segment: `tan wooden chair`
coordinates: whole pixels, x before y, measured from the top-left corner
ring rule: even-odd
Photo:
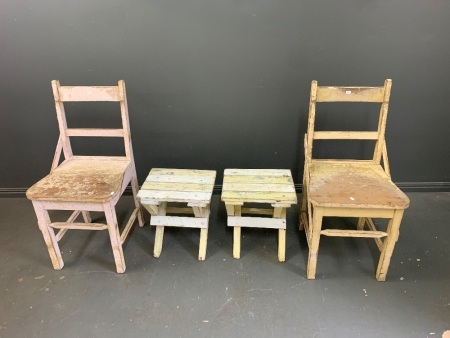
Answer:
[[[359,237],[374,238],[381,253],[375,278],[379,281],[385,280],[395,244],[398,238],[400,225],[404,211],[409,205],[409,199],[391,180],[385,141],[386,121],[392,81],[388,79],[382,87],[328,87],[318,86],[317,81],[312,81],[307,132],[304,139],[305,159],[302,200],[300,214],[300,229],[305,229],[309,248],[307,279],[315,279],[320,236]],[[315,131],[316,102],[369,102],[381,104],[378,126],[376,131]],[[371,140],[376,142],[372,160],[351,160],[315,159],[312,155],[314,140]],[[340,217],[354,217],[359,218],[356,230],[322,229],[322,219],[327,216]],[[386,231],[378,231],[372,218],[382,218],[389,219]],[[364,230],[366,225],[369,230]]]
[[[39,227],[44,237],[52,262],[54,269],[62,269],[64,265],[58,243],[68,229],[87,230],[108,230],[114,256],[117,272],[122,274],[126,268],[122,246],[134,222],[138,218],[140,226],[144,224],[137,196],[138,185],[132,149],[125,86],[124,81],[119,81],[117,86],[79,87],[60,86],[59,81],[53,80],[52,84],[60,133],[50,174],[32,186],[26,193],[27,197],[32,201],[37,217]],[[120,103],[122,129],[68,128],[63,104],[70,101],[113,101]],[[119,137],[124,139],[125,156],[75,156],[72,151],[70,137]],[[115,206],[126,188],[131,183],[135,208],[123,230],[120,234],[115,210]],[[48,210],[75,210],[66,222],[51,222]],[[90,218],[89,211],[105,212],[106,224],[92,223]],[[75,222],[81,212],[84,222]],[[62,152],[65,159],[60,163]],[[54,229],[60,229],[55,235]]]

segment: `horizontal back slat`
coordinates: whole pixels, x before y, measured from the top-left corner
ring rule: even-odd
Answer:
[[[378,140],[378,132],[369,132],[365,131],[361,132],[353,131],[317,131],[313,133],[313,138],[317,140],[335,139],[348,140]]]
[[[70,128],[66,129],[66,136],[85,137],[124,137],[124,130],[122,129],[106,129],[86,128]]]
[[[317,93],[316,102],[383,102],[384,96],[384,87],[320,87],[320,85],[317,89]]]
[[[373,166],[374,162],[373,160],[369,160],[349,159],[314,159],[313,158],[312,163],[317,163],[315,162],[322,163],[332,164],[347,165],[351,165],[355,163],[359,165],[369,165]]]
[[[225,169],[224,173],[227,177],[234,176],[245,176],[249,175],[251,176],[255,175],[268,176],[290,176],[291,174],[290,170],[286,169]]]
[[[85,102],[94,101],[119,101],[123,98],[120,97],[120,92],[117,86],[60,86],[58,91],[59,97],[59,101],[67,102],[72,101],[87,101]]]

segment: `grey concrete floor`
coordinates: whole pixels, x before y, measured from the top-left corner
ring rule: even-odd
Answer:
[[[207,258],[204,262],[197,261],[199,231],[194,229],[166,228],[162,254],[158,260],[152,256],[154,230],[147,225],[143,228],[135,227],[125,245],[126,274],[116,274],[107,232],[71,231],[60,241],[65,267],[60,272],[53,269],[30,202],[24,198],[0,198],[0,337],[287,337],[441,337],[444,331],[450,329],[450,193],[409,193],[411,204],[404,217],[399,241],[394,252],[386,282],[377,282],[374,277],[379,254],[373,240],[348,238],[322,238],[316,280],[305,279],[307,247],[304,233],[297,230],[298,208],[289,208],[286,263],[277,262],[277,238],[275,230],[243,229],[241,260],[232,259],[232,230],[226,227],[226,212],[219,195],[214,195],[210,222]],[[119,219],[125,219],[131,207],[131,197],[124,197],[118,207]],[[327,222],[353,223],[353,220],[332,219]],[[53,213],[56,220],[63,217],[63,213]]]

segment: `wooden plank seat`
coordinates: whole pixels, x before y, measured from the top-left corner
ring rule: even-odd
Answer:
[[[216,175],[216,171],[207,170],[174,169],[158,168],[153,167],[137,195],[141,203],[149,212],[151,216],[150,225],[156,226],[155,240],[154,245],[154,256],[159,257],[161,253],[162,249],[164,230],[165,226],[196,228],[200,228],[200,238],[198,260],[205,260],[206,256],[208,229],[211,199]],[[174,203],[179,203],[186,204],[188,207],[182,207],[170,206]],[[195,217],[183,216],[179,215],[191,214]],[[168,216],[168,214],[174,214],[179,216]]]
[[[394,184],[381,166],[373,164],[360,164],[353,162],[336,162],[313,160],[310,166],[309,199],[313,205],[319,205],[325,207],[337,207],[360,208],[363,206],[369,208],[384,208],[389,209],[406,208],[409,202],[404,193]]]
[[[62,269],[64,265],[58,243],[68,230],[108,230],[117,272],[122,274],[126,268],[122,245],[126,239],[134,222],[137,218],[141,227],[144,223],[137,196],[138,185],[132,149],[125,85],[124,81],[119,81],[117,86],[61,86],[58,80],[53,80],[52,85],[57,116],[60,134],[51,168],[52,172],[28,189],[26,195],[32,202],[38,220],[38,224],[45,240],[54,269]],[[69,101],[74,102],[114,101],[119,105],[122,125],[120,129],[80,128],[68,128],[64,104]],[[71,143],[71,137],[114,137],[123,139],[125,151],[124,156],[77,156],[73,154]],[[115,209],[117,203],[128,185],[132,188],[134,203],[134,209],[124,228],[120,234]],[[66,222],[51,222],[48,210],[74,210]],[[106,224],[92,223],[89,213],[91,210],[105,213]],[[84,222],[75,222],[80,214],[83,216]],[[63,154],[65,159],[60,162]],[[60,229],[56,234],[54,229]]]
[[[241,227],[268,228],[278,229],[278,259],[281,263],[285,261],[286,222],[286,209],[292,205],[297,203],[297,199],[295,189],[290,170],[268,169],[226,169],[224,173],[224,178],[221,199],[225,203],[228,216],[227,225],[233,227],[233,258],[240,259],[240,245]],[[243,207],[245,203],[254,203],[269,204],[274,208],[249,208]],[[268,215],[273,218],[261,217],[256,217],[253,215]],[[250,216],[242,216],[245,214]]]
[[[101,160],[95,159],[73,158],[65,161],[48,175],[32,186],[27,192],[27,198],[34,200],[43,200],[65,202],[82,201],[86,202],[101,203],[106,202],[114,198],[119,194],[124,182],[124,174],[129,166],[131,165],[130,161],[119,159],[118,160],[108,159]]]
[[[320,236],[351,237],[373,238],[381,253],[376,273],[376,280],[385,281],[394,247],[399,235],[399,229],[404,211],[409,205],[409,199],[391,180],[385,137],[386,122],[392,82],[388,78],[382,87],[334,87],[318,86],[317,81],[312,82],[309,108],[308,125],[304,143],[305,157],[299,228],[305,229],[309,250],[307,270],[307,279],[315,279]],[[332,131],[316,130],[316,105],[320,102],[367,102],[380,104],[378,119],[377,131]],[[368,160],[354,159],[318,159],[313,157],[313,148],[314,140],[346,140],[375,141],[372,159]],[[356,229],[322,229],[323,217],[354,217],[359,218]],[[388,219],[387,231],[378,231],[372,218]]]

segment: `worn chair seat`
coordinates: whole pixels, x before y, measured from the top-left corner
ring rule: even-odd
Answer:
[[[391,180],[380,165],[347,163],[331,163],[327,161],[313,161],[310,168],[310,176],[309,197],[312,204],[316,206],[331,207],[401,209],[406,209],[409,204],[409,199]]]
[[[70,159],[63,163],[52,172],[32,186],[26,193],[27,198],[34,200],[41,200],[63,202],[105,203],[120,194],[126,168],[130,165],[130,161],[121,159],[115,160]]]

